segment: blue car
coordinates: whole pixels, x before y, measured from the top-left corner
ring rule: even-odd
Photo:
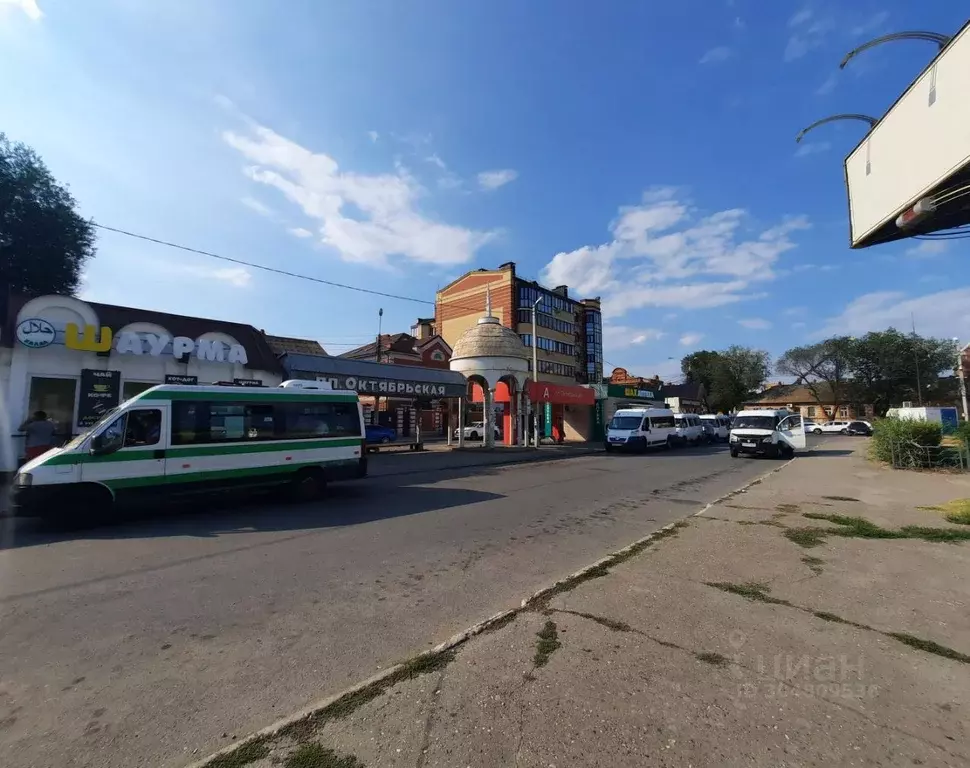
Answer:
[[[365,425],[365,436],[367,444],[386,444],[396,441],[398,438],[396,430],[390,427],[379,425]]]

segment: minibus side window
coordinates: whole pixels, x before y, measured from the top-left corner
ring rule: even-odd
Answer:
[[[162,419],[161,409],[137,409],[129,412],[125,434],[124,447],[144,447],[159,444]]]

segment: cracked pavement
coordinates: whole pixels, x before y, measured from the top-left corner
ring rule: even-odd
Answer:
[[[468,640],[444,669],[396,684],[342,718],[326,719],[308,738],[373,768],[609,766],[962,766],[970,764],[970,583],[970,543],[941,543],[912,539],[861,538],[833,535],[807,550],[785,536],[787,530],[818,521],[804,513],[852,515],[891,529],[907,525],[952,528],[938,513],[918,508],[970,496],[970,477],[894,472],[874,467],[850,452],[861,443],[836,438],[819,450],[715,507],[637,555],[518,614],[515,620]],[[559,644],[540,668],[534,664],[538,631],[554,620]],[[283,738],[253,768],[268,768],[294,747]]]

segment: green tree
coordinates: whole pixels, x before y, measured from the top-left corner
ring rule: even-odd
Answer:
[[[77,214],[75,201],[67,189],[56,182],[39,156],[24,144],[10,141],[0,132],[0,284],[7,283],[12,291],[32,296],[54,293],[72,294],[77,290],[85,262],[94,255],[94,229],[91,223]]]
[[[853,386],[851,375],[855,353],[855,340],[849,337],[834,337],[815,344],[797,347],[787,350],[776,363],[776,370],[781,374],[793,377],[797,383],[805,386],[825,413],[826,408],[831,407],[833,417],[837,416],[839,407],[850,403]]]
[[[919,403],[922,398],[940,390],[940,374],[952,371],[956,362],[957,344],[949,340],[921,337],[913,333],[906,334],[892,328],[882,331],[870,332],[854,341],[851,374],[858,388],[858,400],[873,404],[878,414],[882,415],[890,408],[907,401]]]
[[[767,352],[739,346],[734,346],[722,351],[699,351],[685,357],[681,362],[681,367],[687,381],[701,383],[706,391],[706,405],[709,410],[727,412],[735,410],[754,392],[759,390],[770,373],[770,357]]]

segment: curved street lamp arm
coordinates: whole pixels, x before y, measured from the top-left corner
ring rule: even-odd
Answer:
[[[947,45],[952,38],[950,36],[939,33],[920,31],[894,33],[876,38],[858,47],[851,51],[844,57],[839,66],[840,69],[844,69],[847,64],[853,57],[866,50],[886,42],[904,39],[915,39],[928,41],[937,43],[941,51]]]
[[[868,123],[870,128],[878,122],[876,118],[866,115],[865,114],[840,114],[824,118],[813,123],[800,131],[796,136],[796,143],[800,142],[805,134],[819,126],[831,122],[841,120],[860,120]]]

